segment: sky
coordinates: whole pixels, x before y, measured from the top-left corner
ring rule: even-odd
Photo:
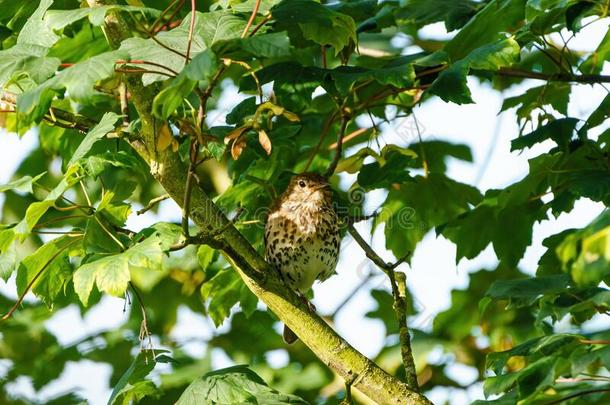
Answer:
[[[522,94],[527,88],[542,84],[532,79],[510,89],[503,95],[470,77],[469,84],[475,104],[458,106],[433,97],[414,110],[423,140],[436,139],[468,144],[472,150],[474,163],[450,160],[448,175],[455,180],[476,185],[483,191],[492,188],[500,188],[519,180],[527,174],[527,159],[550,149],[551,143],[544,143],[522,153],[510,153],[510,142],[518,133],[515,112],[511,110],[498,114],[504,97]],[[358,246],[347,236],[343,241],[336,275],[324,283],[315,285],[315,304],[320,314],[332,313],[336,308],[371,271],[378,275],[368,280],[367,287],[356,293],[338,314],[335,329],[351,344],[367,356],[374,356],[383,344],[384,330],[379,321],[364,318],[364,314],[375,307],[375,303],[366,290],[371,287],[389,286],[378,270],[374,269]],[[423,330],[431,328],[434,315],[450,307],[450,290],[465,288],[468,283],[468,273],[498,263],[490,246],[475,259],[455,262],[456,247],[444,238],[429,233],[416,249],[410,265],[403,264],[398,269],[406,273],[409,287],[421,312],[408,323]],[[84,360],[69,364],[59,381],[51,384],[36,395],[26,377],[11,386],[11,390],[39,399],[73,390],[77,391],[94,405],[106,403],[111,389],[106,385],[111,367]],[[65,345],[92,333],[113,328],[124,322],[123,299],[107,297],[82,319],[76,305],[58,311],[45,325]],[[544,251],[541,242],[548,236],[568,228],[585,226],[605,208],[601,204],[581,199],[572,212],[535,224],[532,243],[519,265],[522,270],[533,275],[538,260]],[[179,313],[177,326],[171,335],[180,341],[188,341],[184,348],[193,354],[203,354],[206,340],[218,332],[208,319],[183,307]],[[36,135],[32,131],[21,138],[0,129],[0,184],[8,182],[20,159],[36,145]],[[569,107],[569,116],[585,119],[607,93],[602,86],[578,85],[573,87]],[[179,221],[181,211],[171,200],[161,204],[158,215],[149,212],[141,216],[131,215],[127,227],[137,230],[157,221]],[[452,405],[466,404],[483,397],[481,384],[475,384],[466,391],[451,389],[435,389],[429,397],[437,404],[449,400]],[[585,28],[571,43],[571,49],[590,51],[596,47],[607,29],[608,21],[603,20]],[[386,143],[410,144],[416,135],[414,119],[410,117],[384,129],[382,136]],[[222,121],[222,112],[239,102],[235,87],[227,85],[216,113],[209,116]],[[448,373],[460,382],[469,383],[476,378],[476,372],[468,367],[457,365],[448,368]],[[384,247],[383,231],[380,227],[372,237],[373,247],[388,261],[395,259]],[[383,202],[384,192],[370,192],[366,198],[366,208],[372,212]],[[447,36],[441,23],[424,28],[424,33],[432,39]],[[287,356],[282,349],[270,354],[270,363],[280,366],[286,362]],[[5,284],[0,280],[0,290],[15,298],[14,278]],[[213,354],[215,367],[229,366],[229,360],[217,352]],[[341,186],[349,187],[354,178],[343,176]],[[369,235],[370,231],[365,224],[358,224],[361,234]],[[429,361],[439,361],[446,356],[437,351]],[[394,41],[400,46],[408,46],[408,41],[399,37]]]

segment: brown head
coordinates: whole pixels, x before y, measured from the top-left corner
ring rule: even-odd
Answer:
[[[332,202],[332,190],[326,178],[318,174],[312,173],[303,173],[294,176],[291,180],[285,192],[280,196],[279,201],[280,205],[286,208],[296,209],[301,208],[319,208],[323,206],[330,206]]]

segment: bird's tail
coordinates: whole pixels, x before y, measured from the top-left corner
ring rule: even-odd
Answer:
[[[298,340],[297,336],[288,326],[284,325],[283,334],[283,338],[284,342],[288,344],[292,344]]]

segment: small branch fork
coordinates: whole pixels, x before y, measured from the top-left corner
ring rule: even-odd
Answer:
[[[141,215],[155,207],[157,204],[165,200],[170,198],[169,194],[166,193],[158,197],[151,199],[147,205],[143,208],[137,211],[136,213],[137,215]]]
[[[403,272],[395,272],[396,268],[410,257],[411,252],[409,252],[394,263],[388,263],[383,260],[362,237],[355,228],[353,223],[347,222],[348,231],[354,239],[363,250],[368,258],[376,264],[388,277],[390,281],[392,293],[394,300],[394,308],[399,326],[399,336],[401,348],[401,355],[406,374],[406,381],[410,388],[418,392],[419,388],[417,380],[417,374],[413,357],[407,320],[406,285],[406,278]]]
[[[193,236],[183,235],[185,236],[184,240],[169,248],[170,251],[178,251],[190,245],[196,245],[205,244],[215,248],[222,249],[222,240],[218,238],[220,236],[228,229],[236,224],[244,209],[240,207],[233,218],[220,228],[206,232],[201,232]]]

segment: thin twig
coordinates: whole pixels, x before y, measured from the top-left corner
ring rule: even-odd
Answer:
[[[272,16],[273,15],[269,14],[262,19],[255,27],[249,35],[249,36],[253,36],[262,26],[272,18]]]
[[[89,207],[90,206],[91,208],[92,204],[90,198],[84,184],[82,180],[78,182],[80,185],[86,200]]]
[[[165,72],[154,70],[139,68],[115,68],[115,71],[120,73],[124,73],[131,74],[129,73],[138,74],[157,74],[172,78],[176,76],[173,75]]]
[[[582,339],[581,338],[580,343],[584,344],[599,345],[610,345],[610,340],[594,340]]]
[[[89,218],[89,216],[87,215],[66,215],[68,216],[64,216],[52,219],[35,225],[33,229],[39,228],[43,228],[48,227],[48,225],[59,222],[71,219],[82,218]]]
[[[166,26],[168,22],[171,22],[174,16],[178,13],[182,6],[185,0],[177,0],[173,0],[162,12],[149,28],[149,35],[153,35],[162,30]],[[169,20],[160,26],[159,29],[155,29],[157,24],[178,1],[181,2],[180,3],[173,12],[168,19]]]
[[[424,171],[424,177],[428,178],[429,172],[429,167],[423,144],[421,133],[421,132],[418,121],[415,115],[414,111],[411,111],[412,114],[416,129],[418,137],[418,139],[421,155],[422,162],[422,166]]]
[[[342,110],[340,130],[338,134],[336,150],[335,155],[323,177],[329,178],[333,175],[340,160],[342,155],[342,151],[343,141],[348,123],[350,119],[349,115]]]
[[[145,65],[149,65],[161,68],[166,70],[176,76],[180,73],[171,68],[162,64],[150,61],[142,60],[119,60],[115,63],[118,64],[126,64]]]
[[[394,301],[394,308],[399,326],[399,335],[402,359],[406,375],[406,381],[410,388],[419,392],[419,386],[417,380],[417,375],[410,340],[410,335],[407,323],[406,290],[406,280],[403,273],[396,273],[395,269],[410,257],[410,252],[398,260],[394,263],[388,263],[383,260],[362,237],[357,231],[353,224],[348,224],[348,230],[354,239],[363,250],[366,256],[371,260],[387,275],[390,280],[392,293]],[[400,287],[397,281],[397,276],[401,278],[400,283]]]
[[[167,250],[172,251],[177,251],[182,249],[190,245],[195,245],[206,244],[213,247],[217,246],[217,242],[216,238],[226,231],[226,230],[235,225],[238,219],[241,215],[244,209],[240,207],[237,210],[234,217],[221,227],[211,231],[207,232],[203,231],[194,236],[190,236],[186,237],[180,242],[172,246]]]
[[[577,75],[569,73],[563,73],[549,74],[515,69],[511,68],[502,68],[496,72],[501,76],[523,78],[527,78],[550,81],[586,83],[592,84],[597,83],[610,83],[610,75],[595,75],[589,74]]]
[[[53,125],[65,127],[71,129],[75,129],[85,133],[98,123],[97,122],[84,116],[55,108],[53,107],[48,110],[53,114],[46,114],[43,119]],[[0,91],[0,101],[3,101],[16,107],[17,101],[17,97],[15,94],[5,91]],[[68,124],[58,122],[57,119],[61,120]]]
[[[141,209],[136,212],[137,215],[141,215],[150,210],[157,204],[171,197],[170,196],[169,194],[164,194],[160,196],[152,199],[151,199],[147,205]]]
[[[253,10],[249,19],[241,35],[241,38],[244,38],[247,34],[249,30],[252,25],[255,18],[258,12],[260,6],[261,0],[256,0]]]
[[[126,249],[125,245],[106,227],[97,215],[93,216],[102,229],[106,232],[113,241],[120,247],[121,251],[125,251]]]
[[[82,232],[66,231],[50,231],[32,230],[31,233],[38,234],[59,235],[65,235],[69,236],[74,237],[82,236],[84,234]]]
[[[322,64],[324,69],[327,69],[327,59],[326,48],[323,44],[321,47]]]
[[[308,170],[315,157],[319,151],[324,140],[329,131],[331,126],[338,114],[338,111],[335,111],[326,121],[321,132],[319,140],[317,144],[314,148],[304,169],[304,172]]]
[[[196,0],[191,0],[191,16],[188,34],[187,46],[185,58],[187,64],[190,60],[190,52],[192,44],[194,28],[195,24],[196,14]]]
[[[543,405],[552,405],[559,404],[568,400],[574,398],[591,394],[605,392],[610,392],[610,389],[606,388],[601,388],[599,389],[593,389],[585,391],[583,391],[571,394],[567,396],[548,402]]]
[[[155,36],[151,36],[150,39],[151,39],[160,46],[165,49],[180,56],[184,58],[186,58],[186,55],[179,51],[174,49],[163,43]]]
[[[343,144],[358,136],[367,132],[374,128],[360,128],[344,136],[343,140]],[[338,142],[336,142],[330,145],[329,145],[328,149],[331,150],[337,148],[338,144]]]

